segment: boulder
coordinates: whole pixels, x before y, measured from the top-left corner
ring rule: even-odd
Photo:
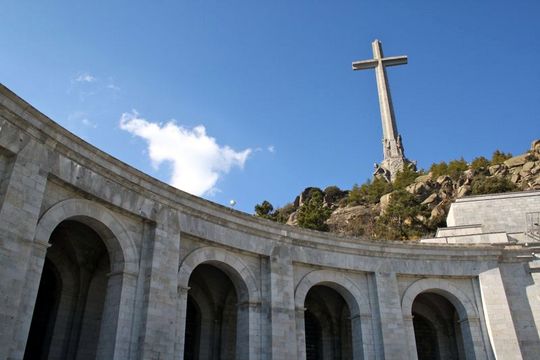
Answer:
[[[524,164],[521,171],[528,171],[532,170],[535,166],[536,165],[534,161],[529,161]]]
[[[380,198],[380,214],[382,215],[388,206],[390,202],[391,194],[393,193],[389,193],[384,195]]]
[[[291,214],[288,219],[286,223],[288,225],[297,226],[298,224],[297,216],[297,212],[296,211],[292,213]]]
[[[429,181],[430,179],[431,181],[431,173],[427,173],[429,174],[419,176],[413,181],[418,182],[424,182],[424,183]]]
[[[356,206],[344,207],[335,210],[326,222],[330,231],[355,236],[362,236],[370,226],[373,221],[373,216],[374,210],[371,206],[361,205]]]
[[[456,194],[456,197],[459,198],[463,197],[470,194],[471,192],[471,186],[469,185],[464,185],[460,187],[459,187]]]
[[[535,166],[530,170],[530,173],[533,175],[535,175],[540,172],[540,161],[536,161],[538,162],[535,162]]]
[[[445,204],[442,202],[436,206],[431,212],[431,216],[430,216],[432,219],[441,217],[445,215],[446,214],[445,209]]]
[[[540,154],[540,139],[536,139],[538,140],[534,140],[531,145],[531,152],[538,154]]]
[[[298,201],[298,207],[309,201],[314,192],[318,192],[321,196],[322,199],[324,197],[324,193],[320,188],[314,187],[306,187],[300,195]],[[295,206],[296,204],[296,199],[295,201]]]
[[[464,172],[465,179],[470,180],[477,174],[477,173],[478,172],[473,169],[469,169]]]
[[[493,165],[489,167],[488,168],[489,174],[493,176],[503,176],[507,174],[508,172],[508,168],[503,164],[496,164],[498,165]]]
[[[436,180],[437,183],[441,185],[446,184],[444,183],[452,182],[452,180],[450,176],[446,175],[440,175]]]
[[[406,187],[405,190],[412,194],[417,195],[427,195],[431,190],[431,188],[428,183],[424,182],[416,182]]]
[[[510,179],[511,182],[515,184],[516,184],[520,181],[521,177],[519,174],[513,174],[511,178]]]
[[[523,155],[519,155],[506,160],[504,163],[508,168],[511,168],[524,165],[528,160],[528,158],[529,154],[521,154]]]
[[[440,198],[437,193],[433,193],[427,197],[422,203],[423,205],[427,205],[430,207],[434,206],[434,205],[440,201]],[[430,206],[431,205],[433,206]]]

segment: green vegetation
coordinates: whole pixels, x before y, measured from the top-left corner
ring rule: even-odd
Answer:
[[[480,156],[473,159],[473,161],[471,163],[471,169],[475,170],[484,169],[488,168],[491,164],[489,160],[482,156]]]
[[[429,172],[431,172],[433,178],[435,179],[441,176],[449,176],[456,181],[464,171],[468,170],[469,167],[466,161],[462,157],[458,160],[451,160],[448,164],[443,161],[439,163],[435,163],[431,165]]]
[[[402,190],[414,182],[417,177],[423,174],[422,172],[418,172],[410,167],[405,167],[404,170],[398,173],[394,182],[389,184],[386,180],[379,178],[375,178],[372,180],[368,180],[360,186],[355,184],[348,195],[347,202],[350,205],[358,205],[377,204],[382,196],[396,190]]]
[[[372,181],[370,180],[360,186],[355,184],[352,189],[349,193],[348,198],[348,202],[350,205],[373,204],[378,203],[381,196],[388,193],[392,191],[392,185],[386,181],[382,179],[378,178],[374,178]]]
[[[391,185],[393,190],[402,190],[414,182],[417,177],[423,174],[423,173],[415,171],[411,166],[405,166],[403,170],[397,173],[394,181]]]
[[[422,220],[429,216],[429,212],[426,206],[421,204],[412,194],[404,190],[398,190],[392,193],[389,203],[383,214],[376,221],[374,232],[374,236],[379,239],[387,239],[406,240],[418,238],[428,233],[432,230],[425,225]]]
[[[255,204],[255,216],[263,218],[282,223],[286,223],[289,217],[296,209],[292,203],[289,203],[280,208],[279,208],[274,211],[273,205],[269,202],[265,200],[260,204]]]
[[[297,217],[298,225],[305,228],[322,231],[327,231],[328,227],[325,222],[330,216],[333,211],[329,208],[323,206],[323,198],[320,192],[311,190],[309,199],[300,206],[297,212]]]
[[[498,165],[503,163],[508,159],[512,157],[512,154],[510,153],[506,153],[502,152],[499,150],[495,150],[493,154],[492,153],[491,165]]]
[[[502,164],[506,160],[512,157],[512,153],[505,153],[497,150],[492,153],[491,159],[481,156],[474,158],[469,165],[463,158],[445,162],[433,163],[429,169],[430,175],[418,180],[418,176],[425,175],[424,171],[415,171],[413,167],[407,167],[397,174],[392,184],[379,177],[375,177],[360,185],[355,184],[350,191],[342,190],[336,186],[329,186],[322,190],[316,187],[307,187],[294,202],[276,209],[266,200],[255,206],[255,216],[284,223],[294,214],[298,225],[305,228],[322,231],[335,231],[355,236],[366,236],[378,239],[410,240],[431,235],[438,226],[445,226],[445,219],[451,202],[459,191],[461,195],[471,193],[475,195],[516,191],[520,189],[509,178],[514,172],[502,167],[495,175],[489,176],[488,167]],[[344,217],[331,222],[331,230],[326,222],[331,215],[334,209],[346,206],[359,206],[358,208],[343,212]],[[380,198],[387,194],[391,194],[383,213],[380,214]],[[537,161],[538,156],[530,152],[526,161]],[[446,176],[450,178],[437,182],[439,176]],[[419,180],[418,186],[407,188]]]
[[[256,216],[268,219],[272,219],[273,218],[273,214],[272,213],[274,209],[272,204],[265,200],[260,204],[255,205],[255,214]]]
[[[506,192],[515,191],[519,190],[516,185],[506,178],[496,176],[492,177],[479,176],[474,179],[472,186],[472,194],[477,195],[483,194],[500,193]]]
[[[290,216],[296,209],[294,205],[295,204],[289,203],[278,209],[274,212],[275,216],[275,221],[282,223],[286,223]]]
[[[347,191],[342,191],[339,187],[335,186],[329,186],[324,189],[324,201],[328,204],[335,204],[339,201],[347,196]]]

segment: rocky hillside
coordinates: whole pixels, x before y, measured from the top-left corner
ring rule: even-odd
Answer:
[[[530,150],[523,154],[515,156],[498,151],[494,152],[491,160],[479,156],[469,163],[462,159],[433,164],[428,171],[416,171],[408,168],[398,175],[392,184],[379,177],[361,185],[355,185],[351,190],[343,190],[331,185],[325,189],[311,187],[307,188],[291,203],[277,210],[266,200],[254,207],[257,216],[297,226],[355,236],[361,236],[378,239],[406,240],[432,236],[437,227],[444,226],[447,213],[451,202],[457,198],[470,195],[528,190],[540,190],[540,139],[532,143]]]

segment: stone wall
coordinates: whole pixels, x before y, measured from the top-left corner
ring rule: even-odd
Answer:
[[[105,302],[103,306],[97,357],[107,359],[180,359],[184,351],[186,312],[190,290],[189,283],[192,272],[202,263],[215,267],[231,280],[237,296],[236,357],[240,359],[301,359],[306,357],[304,322],[305,300],[312,286],[325,286],[347,305],[350,316],[351,341],[345,346],[355,359],[416,359],[416,349],[413,322],[415,297],[423,293],[432,293],[445,298],[456,311],[467,358],[483,359],[533,357],[540,344],[538,337],[539,281],[530,270],[530,249],[514,245],[438,245],[360,240],[295,228],[261,219],[198,198],[161,183],[102,152],[63,129],[4,87],[0,86],[0,297],[0,358],[23,359],[44,261],[54,245],[49,243],[52,232],[65,220],[80,222],[95,231],[107,249],[110,261]]]

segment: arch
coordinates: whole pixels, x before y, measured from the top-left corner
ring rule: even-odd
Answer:
[[[325,285],[337,291],[345,300],[351,312],[351,317],[359,316],[370,316],[370,308],[369,301],[367,297],[350,278],[346,277],[344,274],[327,270],[315,270],[305,275],[299,282],[295,290],[295,305],[297,309],[302,309],[308,292],[314,285]]]
[[[310,289],[316,285],[322,285],[331,288],[344,298],[350,312],[352,332],[352,344],[353,358],[357,359],[374,358],[372,316],[371,316],[369,299],[359,288],[355,282],[342,273],[328,270],[315,270],[306,274],[299,282],[295,289],[295,306],[297,310],[296,314],[297,348],[299,359],[306,359],[304,311],[306,297]]]
[[[135,244],[122,224],[107,208],[95,202],[84,199],[67,199],[56,204],[46,211],[39,220],[36,229],[35,237],[36,241],[43,244],[47,244],[54,229],[64,220],[76,220],[92,228],[103,240],[111,258],[111,272],[123,271],[134,274],[138,272],[138,252]]]
[[[412,306],[415,299],[419,294],[428,291],[442,296],[448,300],[456,309],[459,316],[459,320],[472,319],[478,319],[478,313],[476,308],[468,296],[461,290],[454,285],[446,281],[438,279],[421,279],[414,282],[406,289],[402,298],[402,312],[404,317],[412,315]]]
[[[256,304],[260,303],[260,292],[254,275],[247,265],[238,257],[232,253],[226,250],[214,247],[203,247],[195,250],[188,254],[183,260],[180,265],[178,275],[178,285],[179,289],[184,288],[188,288],[188,282],[193,271],[198,265],[206,263],[215,266],[229,275],[237,291],[238,295],[240,301]]]

